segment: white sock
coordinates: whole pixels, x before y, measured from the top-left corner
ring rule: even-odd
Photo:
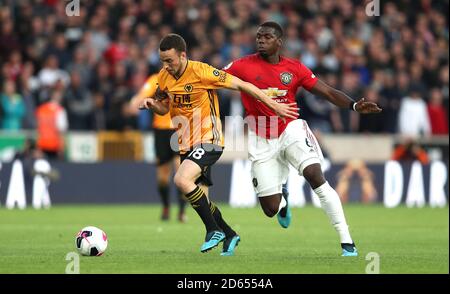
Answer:
[[[279,213],[281,209],[283,209],[287,204],[287,203],[283,196],[281,196],[281,200],[279,206],[277,214],[278,213]]]
[[[325,182],[323,185],[313,190],[318,196],[320,200],[322,208],[329,217],[331,223],[339,234],[341,244],[342,243],[354,243],[350,235],[347,223],[346,222],[345,217],[340,199],[336,191],[330,186],[328,182]]]

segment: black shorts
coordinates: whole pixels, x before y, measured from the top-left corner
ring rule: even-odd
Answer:
[[[178,149],[174,150],[171,148],[170,141],[171,137],[175,132],[175,130],[165,129],[154,129],[154,144],[156,155],[157,161],[157,165],[161,165],[170,162],[174,157],[178,155]]]
[[[202,184],[208,186],[212,186],[211,173],[211,166],[219,159],[223,152],[223,147],[217,145],[205,143],[200,145],[195,146],[192,151],[186,153],[181,155],[181,162],[183,162],[186,158],[196,163],[200,167],[202,171],[200,177],[196,180],[195,184]]]

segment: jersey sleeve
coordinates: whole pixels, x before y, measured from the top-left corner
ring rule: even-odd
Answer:
[[[224,71],[215,68],[209,65],[205,64],[200,65],[198,73],[200,77],[202,84],[208,89],[212,89],[227,88],[231,87],[232,81],[232,75]]]
[[[316,83],[317,83],[318,79],[310,69],[303,64],[301,62],[299,65],[299,78],[298,87],[302,87],[309,91],[313,88]]]
[[[241,62],[237,61],[233,61],[226,65],[222,70],[230,74],[239,78],[240,78],[240,68]]]
[[[158,86],[158,79],[156,75],[152,75],[154,76],[149,77],[142,88],[140,90],[136,95],[136,99],[141,100],[150,97],[154,97],[156,90]]]
[[[163,100],[168,97],[167,93],[166,84],[167,84],[166,80],[168,76],[166,72],[162,69],[161,69],[157,76],[156,85],[154,96],[154,98],[159,100]]]

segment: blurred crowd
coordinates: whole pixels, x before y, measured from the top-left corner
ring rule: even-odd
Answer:
[[[363,97],[380,105],[384,110],[381,114],[361,116],[346,109],[338,109],[323,99],[303,91],[298,93],[301,117],[307,120],[312,128],[325,132],[396,133],[414,135],[448,134],[449,60],[448,0],[416,0],[380,1],[380,16],[366,16],[366,4],[373,1],[353,0],[258,1],[254,0],[212,1],[208,0],[130,0],[80,1],[79,16],[67,16],[66,5],[72,1],[52,0],[0,0],[0,116],[1,130],[36,129],[36,108],[53,97],[66,110],[69,130],[96,130],[151,129],[150,112],[142,112],[136,116],[127,103],[144,83],[148,75],[157,72],[160,66],[158,48],[160,38],[170,32],[181,34],[187,41],[189,58],[209,63],[219,68],[240,57],[254,52],[255,32],[258,24],[271,19],[284,27],[284,55],[300,60],[326,82],[356,99]],[[243,115],[239,94],[223,90],[221,102],[222,115]]]

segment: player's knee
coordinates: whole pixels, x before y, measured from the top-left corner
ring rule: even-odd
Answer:
[[[260,199],[261,206],[266,216],[270,217],[270,218],[275,216],[278,212],[280,203],[274,199],[281,198],[281,194],[280,197],[273,197],[269,196],[261,198]],[[271,195],[274,196],[279,196],[277,195]]]
[[[182,176],[178,173],[176,173],[174,177],[174,183],[177,187],[177,188],[183,192],[187,191],[186,190],[190,184],[190,183],[186,178]]]
[[[273,209],[273,207],[263,207],[263,212],[264,212],[266,216],[271,218],[275,216],[277,214],[278,210],[279,209]]]
[[[326,182],[325,178],[322,172],[320,164],[313,164],[311,165],[306,167],[303,171],[303,175],[313,189],[314,189],[321,186],[322,185]]]

